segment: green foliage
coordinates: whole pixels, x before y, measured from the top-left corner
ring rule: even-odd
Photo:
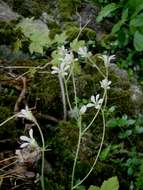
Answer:
[[[81,0],[69,0],[71,1],[67,0],[58,0],[58,3],[60,14],[63,18],[65,20],[70,20],[72,15],[76,12],[77,8],[80,6]]]
[[[143,160],[140,167],[140,170],[137,177],[136,182],[136,186],[137,190],[142,190],[143,186]]]
[[[138,31],[136,31],[134,35],[134,46],[137,51],[143,51],[143,34],[142,34]]]
[[[142,61],[140,54],[143,50],[143,12],[142,14],[143,7],[143,1],[141,0],[133,1],[135,0],[121,1],[121,0],[115,3],[112,1],[101,2],[103,6],[104,2],[106,6],[102,8],[97,18],[97,21],[104,21],[103,19],[106,17],[105,25],[108,19],[111,22],[110,29],[107,30],[108,34],[103,35],[101,38],[100,45],[107,50],[112,49],[112,52],[116,53],[117,52],[121,52],[121,55],[118,61],[117,61],[119,65],[123,68],[127,69],[130,76],[132,76],[138,71],[136,70],[141,68],[141,70],[136,74],[139,74],[139,77],[142,81],[142,70],[143,66]],[[122,52],[122,51],[124,47],[124,52]],[[138,60],[137,64],[136,60]]]
[[[138,157],[137,152],[135,147],[133,147],[131,151],[129,156],[131,156],[127,159],[126,163],[123,164],[123,168],[124,166],[127,171],[128,176],[134,176],[136,171],[138,170],[141,163],[141,161]]]
[[[120,144],[115,145],[117,144],[111,145],[110,143],[107,147],[102,150],[100,156],[99,156],[101,161],[103,161],[108,160],[111,155],[115,153],[114,152],[118,151],[121,147]]]
[[[126,116],[122,116],[122,118],[116,118],[109,120],[107,125],[109,126],[107,127],[113,128],[118,127],[129,126],[134,124],[135,122],[135,120],[131,119],[127,119],[129,118],[125,115]]]
[[[118,8],[121,7],[115,3],[112,3],[105,6],[105,7],[101,9],[101,11],[96,19],[98,21],[96,22],[100,22],[105,18],[103,17],[107,17],[107,16]]]
[[[118,22],[113,26],[112,30],[112,34],[116,33],[117,35],[118,33],[118,39],[121,34],[122,30],[119,29],[124,28],[126,28],[126,32],[130,35],[134,37],[132,37],[133,41],[133,44],[136,51],[142,51],[143,49],[142,43],[143,39],[143,20],[142,13],[139,13],[142,11],[143,7],[143,2],[141,1],[138,2],[140,3],[134,3],[134,1],[130,0],[125,4],[117,3],[111,3],[104,7],[99,14],[97,18],[98,23],[99,22],[103,20],[103,18],[108,16],[111,12],[116,11],[117,8],[122,8],[122,11],[121,15],[120,20],[118,18]],[[128,26],[129,24],[129,28],[127,27],[125,27]],[[120,41],[117,42],[120,44]],[[128,22],[128,25],[127,24]]]
[[[96,186],[89,186],[91,187],[87,190],[118,190],[119,189],[119,185],[118,178],[115,176],[110,178],[109,179],[104,181],[102,184],[100,188]]]
[[[112,29],[112,33],[114,33],[118,32],[123,24],[125,24],[126,20],[127,22],[128,14],[128,9],[124,9],[126,10],[123,10],[121,18],[122,19],[118,21],[120,22],[118,22],[114,25]]]
[[[79,42],[76,38],[75,40],[73,40],[70,44],[71,49],[76,52],[78,52],[79,48],[86,46],[85,45],[85,41],[80,40]]]
[[[67,25],[66,28],[66,33],[68,37],[68,40],[71,41],[72,41],[77,38],[77,37],[80,32],[80,30],[78,26],[77,27],[74,23],[71,25]],[[95,40],[96,36],[96,32],[93,30],[87,27],[85,28],[81,31],[81,35],[80,33],[79,39],[83,39],[87,41],[91,40]]]
[[[51,43],[51,41],[49,37],[49,30],[47,26],[43,22],[39,20],[35,20],[32,18],[25,18],[16,26],[19,27],[20,27],[25,36],[30,39],[31,42],[29,48],[31,55],[34,51],[35,52],[43,54],[43,47],[48,47]]]
[[[53,42],[53,43],[57,43],[59,45],[63,45],[65,42],[67,38],[66,32],[62,32],[61,34],[56,34],[54,39]]]

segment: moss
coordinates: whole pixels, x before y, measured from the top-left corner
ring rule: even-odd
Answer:
[[[48,21],[48,26],[50,30],[50,38],[53,39],[56,34],[60,34],[61,33],[61,29],[59,25],[55,22],[50,21],[49,23]]]
[[[17,136],[17,132],[15,126],[15,120],[13,119],[9,121],[5,124],[0,127],[0,139],[10,138],[12,139],[16,137]],[[1,123],[13,115],[13,113],[10,108],[6,107],[4,107],[0,106],[0,114],[1,112],[0,117],[0,123]]]
[[[37,0],[36,1],[34,0],[18,0],[20,1],[14,0],[12,4],[13,4],[13,9],[21,15],[25,17],[30,17],[35,16],[33,17],[38,18],[42,13],[43,12],[49,11],[48,10],[49,6],[48,2],[46,2],[42,0],[41,1]]]
[[[138,190],[142,190],[143,186],[143,180],[142,182],[143,176],[143,160],[140,167],[140,172],[139,170],[138,175],[136,181],[136,187]]]
[[[68,22],[65,28],[66,28],[66,33],[68,37],[69,41],[71,41],[75,39],[78,35],[80,32],[80,30],[78,26],[75,26],[74,22],[72,26],[72,24],[71,22],[69,26]],[[95,40],[96,34],[97,33],[93,30],[87,27],[84,29],[83,29],[82,33],[80,35],[79,39],[82,39],[86,41],[93,40]]]
[[[16,23],[14,22],[8,22],[0,21],[0,44],[10,45],[16,41],[18,34],[19,36],[19,31],[14,30]]]
[[[61,117],[62,112],[63,114],[62,108],[62,104],[60,94],[60,88],[58,79],[56,76],[49,74],[46,75],[40,74],[37,73],[33,79],[31,86],[31,87],[29,90],[30,94],[29,98],[29,102],[33,102],[34,104],[33,100],[35,101],[37,96],[39,98],[39,102],[38,106],[41,112],[46,114],[47,113],[51,115],[57,117],[55,118]]]
[[[72,15],[75,14],[79,6],[80,6],[81,0],[69,0],[71,1],[67,0],[58,0],[58,5],[60,14],[64,21],[72,20],[71,19]]]

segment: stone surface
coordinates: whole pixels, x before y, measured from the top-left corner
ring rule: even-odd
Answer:
[[[20,16],[12,10],[6,3],[1,0],[0,1],[0,21],[8,21],[15,20]]]

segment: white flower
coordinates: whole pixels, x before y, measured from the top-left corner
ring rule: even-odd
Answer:
[[[66,52],[64,59],[63,57],[62,62],[66,64],[66,65],[70,65],[72,63],[74,56],[73,58],[73,53],[72,52],[68,52],[67,54]]]
[[[90,56],[91,54],[91,52],[88,52],[87,47],[85,46],[80,48],[79,47],[78,54],[83,58],[85,58]]]
[[[72,62],[74,57],[72,52],[67,50],[67,48],[66,50],[64,46],[61,47],[57,49],[60,51],[58,52],[60,56],[59,61],[61,61],[61,63],[64,63],[66,65],[70,65]]]
[[[111,81],[110,81],[106,78],[101,81],[100,82],[102,88],[105,89],[110,89],[110,87]]]
[[[96,109],[100,109],[101,106],[103,102],[103,100],[101,97],[99,100],[99,96],[101,95],[97,94],[95,98],[95,96],[91,96],[91,103],[89,103],[88,102],[87,107],[95,107]]]
[[[109,55],[99,55],[98,57],[103,60],[106,67],[109,66],[109,65],[112,59],[113,61],[115,59],[115,55],[107,56]]]
[[[53,66],[52,69],[51,73],[54,74],[58,74],[62,76],[64,76],[68,75],[68,71],[70,67],[70,65],[66,65],[63,61],[63,63],[61,63],[59,67]]]
[[[23,108],[18,115],[17,117],[20,117],[28,119],[26,120],[34,121],[34,117],[32,113],[29,109],[27,105],[24,110]]]
[[[66,50],[64,46],[60,46],[62,47],[58,47],[58,51],[60,56],[63,57],[64,57],[67,52],[68,52],[67,49]]]
[[[33,136],[33,129],[30,129],[29,131],[29,135],[30,137],[25,136],[21,136],[20,138],[23,142],[24,141],[21,145],[20,147],[23,148],[28,146],[28,145],[32,147],[32,148],[36,147],[34,148],[38,147],[38,145],[36,141]]]
[[[70,71],[70,66],[74,59],[73,53],[70,51],[67,50],[67,48],[66,50],[64,46],[63,46],[59,48],[59,56],[58,60],[60,61],[58,65],[59,66],[52,66],[52,70],[51,73],[54,74],[58,74],[62,76],[64,76],[68,75],[69,69]]]
[[[85,113],[87,109],[87,107],[88,106],[84,105],[80,108],[80,111],[79,111],[81,115]]]

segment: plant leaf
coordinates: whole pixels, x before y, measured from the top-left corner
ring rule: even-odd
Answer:
[[[104,17],[108,16],[111,12],[115,11],[116,9],[120,7],[120,6],[115,3],[111,3],[102,8],[99,14],[96,19],[97,22],[101,22],[102,21]]]
[[[107,148],[103,149],[100,155],[100,159],[103,161],[107,159],[109,155],[111,149],[111,145],[110,144]]]
[[[20,27],[25,36],[30,39],[31,43],[29,47],[30,53],[36,52],[39,53],[43,54],[43,47],[48,46],[49,46],[50,43],[51,45],[51,41],[49,37],[49,30],[46,24],[44,23],[40,20],[35,20],[32,18],[25,18],[16,26],[19,27]]]
[[[133,39],[134,46],[137,52],[138,51],[143,51],[143,34],[142,34],[138,31],[136,31],[134,35],[134,41]]]
[[[65,42],[67,38],[66,32],[62,32],[61,34],[56,34],[54,40],[53,41],[54,43],[58,43],[59,45],[63,45]]]
[[[120,30],[121,26],[125,23],[128,17],[128,9],[124,9],[126,10],[123,10],[121,21],[120,19],[119,22],[118,22],[114,25],[112,29],[112,33],[115,33]]]
[[[118,178],[115,176],[108,179],[109,180],[104,181],[100,189],[101,190],[118,190],[119,189],[119,185]]]
[[[81,40],[79,41],[77,39],[73,40],[70,44],[70,48],[71,47],[73,51],[78,52],[79,48],[86,46],[85,45],[85,41]]]

